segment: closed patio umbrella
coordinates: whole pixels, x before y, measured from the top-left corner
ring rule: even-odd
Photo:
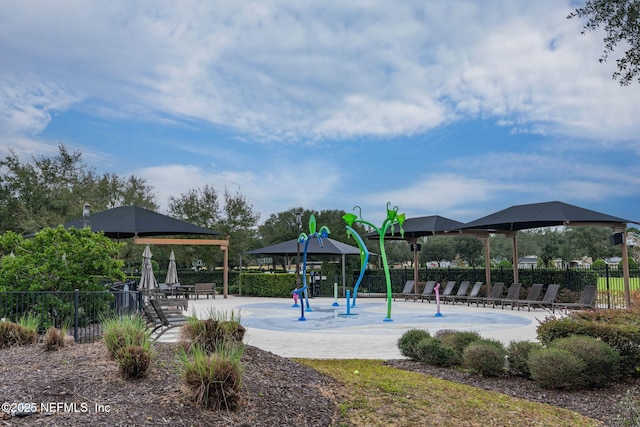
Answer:
[[[152,254],[148,245],[146,245],[142,255],[143,259],[141,269],[141,279],[139,284],[139,288],[141,291],[149,293],[159,287],[158,286],[156,279],[154,275],[152,266],[151,262]]]
[[[168,268],[167,275],[165,281],[166,285],[175,285],[179,283],[178,277],[177,274],[177,270],[174,251],[172,250],[170,255]]]

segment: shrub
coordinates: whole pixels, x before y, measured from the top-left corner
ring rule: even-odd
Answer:
[[[204,350],[197,346],[193,347],[190,356],[183,351],[181,358],[183,363],[182,372],[182,378],[191,395],[191,399],[197,404],[205,409],[232,410],[239,408],[241,396],[243,368],[240,362],[244,349],[244,345],[232,345],[226,344],[218,347],[214,353],[209,355]]]
[[[447,346],[455,350],[461,358],[465,348],[472,342],[482,339],[479,333],[474,331],[461,331],[447,329],[443,330],[440,330],[434,335],[439,339]]]
[[[246,330],[241,324],[239,314],[232,312],[228,313],[224,312],[209,311],[208,318],[200,320],[193,316],[189,317],[181,329],[183,346],[187,351],[191,351],[194,346],[198,346],[207,353],[213,353],[218,346],[228,343],[241,343],[244,337]]]
[[[149,342],[148,342],[142,346],[136,345],[126,345],[119,349],[116,356],[116,359],[119,365],[122,376],[127,379],[138,379],[146,377],[151,364],[152,356]]]
[[[553,316],[547,318],[541,322],[537,329],[537,337],[543,344],[548,345],[554,340],[575,335],[585,335],[600,339],[615,348],[620,353],[619,371],[621,375],[637,376],[639,372],[636,368],[640,367],[640,323],[640,311],[615,309],[614,310],[577,311],[560,318]]]
[[[35,344],[37,341],[37,335],[36,331],[19,324],[7,321],[0,321],[0,349],[11,348],[9,347],[20,346]]]
[[[495,340],[481,339],[473,342],[464,349],[462,358],[464,367],[478,373],[483,376],[497,376],[504,373],[506,351],[501,343]]]
[[[567,350],[579,358],[585,363],[585,367],[582,373],[585,387],[603,387],[615,377],[620,354],[613,347],[602,341],[588,336],[583,336],[575,335],[570,337],[558,339],[551,344],[554,347]]]
[[[529,355],[531,351],[541,349],[543,348],[541,344],[533,341],[511,341],[507,348],[507,360],[508,370],[511,374],[524,377],[530,379],[531,375],[528,362]]]
[[[44,351],[57,351],[65,347],[65,336],[61,330],[54,327],[48,329],[43,338],[43,343],[42,341]]]
[[[419,361],[420,359],[420,355],[417,350],[417,346],[420,341],[425,338],[430,338],[431,336],[428,331],[420,329],[410,329],[403,334],[398,340],[398,346],[402,355],[411,359]]]
[[[416,346],[416,350],[420,358],[420,360],[427,364],[442,367],[450,367],[458,365],[461,363],[460,357],[455,350],[443,344],[441,340],[434,338],[422,338]]]
[[[544,348],[539,350],[534,350],[530,353],[528,362],[531,376],[542,388],[553,389],[573,390],[581,388],[583,384],[583,378],[582,373],[585,368],[585,362],[575,355],[566,350],[558,348]]]
[[[102,319],[103,340],[109,353],[110,359],[117,359],[118,351],[125,346],[139,346],[144,347],[150,345],[150,334],[146,326],[145,320],[141,316],[135,315],[130,316],[125,316],[108,318]]]

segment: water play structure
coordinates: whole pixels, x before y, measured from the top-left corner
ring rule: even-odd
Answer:
[[[388,262],[386,255],[384,244],[385,233],[396,224],[399,226],[401,235],[405,235],[402,226],[405,220],[405,213],[399,214],[397,205],[390,209],[390,201],[387,204],[387,215],[380,228],[367,221],[362,218],[361,208],[355,205],[354,210],[358,210],[359,215],[351,213],[346,214],[342,217],[350,228],[355,223],[360,223],[365,224],[374,229],[379,237],[380,252],[383,263],[387,288],[387,315],[384,320],[386,322],[391,322],[391,310],[393,297]]]

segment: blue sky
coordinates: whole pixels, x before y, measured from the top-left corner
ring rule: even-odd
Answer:
[[[558,0],[414,1],[244,1],[66,1],[4,0],[0,20],[0,155],[11,148],[22,157],[55,154],[60,143],[81,151],[86,162],[98,171],[143,177],[153,186],[162,211],[167,207],[168,198],[207,185],[243,194],[262,218],[298,206],[313,210],[362,208],[363,217],[375,223],[382,221],[388,201],[410,217],[436,214],[466,222],[515,204],[559,200],[636,221],[640,220],[640,84],[622,87],[610,78],[616,63],[599,64],[603,33],[581,34],[581,22],[565,18],[578,3]]]

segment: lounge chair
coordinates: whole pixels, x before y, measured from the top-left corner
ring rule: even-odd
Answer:
[[[156,323],[157,323],[152,332],[160,331],[157,335],[153,339],[157,340],[167,331],[173,328],[182,326],[187,320],[186,316],[183,315],[181,311],[164,310],[159,301],[154,299],[150,299],[149,303],[153,309],[157,318]],[[147,311],[143,308],[143,309],[148,317]]]
[[[491,289],[490,296],[488,297],[483,297],[469,298],[467,301],[469,306],[471,302],[475,302],[478,307],[481,301],[484,307],[487,302],[495,300],[501,298],[505,286],[504,282],[496,282]]]
[[[484,282],[479,281],[475,282],[469,294],[467,295],[457,295],[448,297],[446,301],[450,301],[454,304],[458,301],[462,302],[477,298]],[[461,286],[462,288],[462,283]]]
[[[436,282],[434,281],[427,281],[423,290],[419,297],[423,303],[425,298],[429,300],[431,298],[435,298],[434,287],[435,289]]]
[[[538,301],[539,300],[517,301],[518,311],[521,306],[527,305],[528,311],[530,311],[531,307],[549,308],[553,309],[553,305],[558,293],[560,286],[559,284],[549,284],[544,295],[542,300]]]
[[[507,294],[505,298],[500,298],[492,300],[492,306],[495,308],[496,305],[500,305],[503,310],[505,305],[512,305],[519,299],[520,291],[521,287],[522,287],[521,283],[512,283],[508,289]]]
[[[455,286],[457,282],[455,281],[448,281],[443,291],[439,293],[440,300],[442,301],[442,299],[447,297],[451,295]],[[435,299],[435,292],[434,294],[434,301]],[[429,301],[430,303],[430,298]]]
[[[462,281],[455,295],[449,295],[443,296],[442,295],[441,300],[445,302],[445,303],[449,301],[454,302],[456,298],[462,297],[466,296],[468,289],[470,285],[470,281]]]
[[[588,285],[583,288],[581,293],[579,301],[574,303],[552,303],[552,312],[555,312],[555,308],[563,308],[565,312],[571,309],[586,309],[595,308],[595,303],[597,295],[597,285]]]
[[[400,295],[400,297],[404,297],[406,302],[407,299],[408,301],[408,298],[413,297],[416,295],[415,290],[415,281],[413,280],[407,280],[405,283],[404,289]],[[394,301],[396,296],[398,295],[394,295]]]
[[[540,296],[543,285],[538,283],[539,284],[532,284],[529,289],[527,296],[523,299],[519,299],[510,305],[512,309],[517,306],[519,310],[519,304],[530,302],[534,302],[538,300]]]

